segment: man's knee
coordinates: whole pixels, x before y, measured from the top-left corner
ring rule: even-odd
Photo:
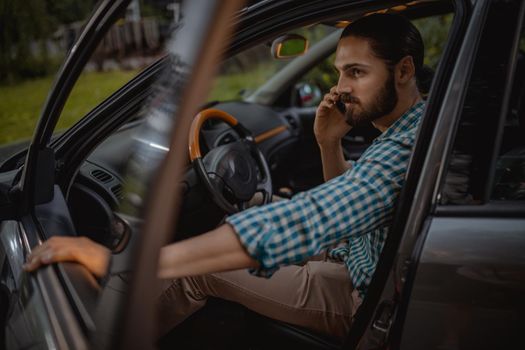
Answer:
[[[187,277],[171,280],[163,281],[162,291],[158,301],[158,313],[160,322],[159,335],[163,335],[186,319],[189,316],[204,306],[206,303],[208,296],[202,287],[205,282],[205,277],[200,276],[196,277]]]

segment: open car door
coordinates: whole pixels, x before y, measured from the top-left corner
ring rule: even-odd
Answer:
[[[7,348],[43,348],[66,349],[107,348],[151,348],[155,339],[154,290],[158,251],[172,229],[172,215],[164,215],[161,223],[148,220],[160,202],[172,204],[176,199],[176,180],[160,175],[155,178],[155,191],[150,193],[133,190],[142,196],[155,199],[143,207],[132,201],[122,210],[132,219],[138,219],[143,212],[148,213],[144,227],[147,235],[138,235],[138,225],[128,225],[135,244],[129,244],[115,264],[117,269],[137,272],[125,286],[131,288],[128,293],[107,293],[96,278],[79,264],[62,263],[44,267],[32,273],[23,272],[22,266],[33,248],[55,235],[78,236],[66,199],[69,191],[68,180],[78,171],[80,159],[92,150],[97,140],[86,139],[91,145],[74,144],[71,139],[87,133],[102,134],[111,130],[111,126],[94,124],[100,116],[89,115],[83,120],[57,139],[52,138],[65,103],[82,70],[108,30],[125,12],[131,0],[107,0],[100,2],[83,29],[60,70],[44,107],[22,167],[2,175],[0,181],[2,185],[0,226],[2,289],[1,297],[2,325],[2,343]],[[168,126],[175,120],[176,129],[169,147],[173,149],[161,164],[163,168],[182,167],[186,160],[187,130],[197,105],[203,101],[220,54],[225,47],[233,13],[239,8],[240,1],[209,1],[205,2],[187,2],[183,8],[180,21],[169,44],[170,62],[151,102],[151,122],[145,122],[144,131],[145,138],[158,121]],[[132,159],[128,178],[146,175],[153,180],[156,168],[151,166],[153,160],[145,156],[139,145]],[[151,74],[142,74],[150,79],[162,65],[154,65]],[[76,145],[83,150],[71,150],[71,145]],[[141,81],[134,81],[139,88]],[[164,135],[169,140],[170,133]]]
[[[46,267],[29,274],[22,270],[22,265],[33,248],[54,235],[77,235],[63,192],[57,184],[55,175],[59,167],[55,157],[55,149],[50,146],[55,127],[68,96],[82,69],[106,31],[123,12],[130,1],[102,1],[92,14],[68,55],[55,80],[53,88],[48,96],[22,166],[14,171],[2,174],[2,222],[0,235],[2,244],[2,308],[4,321],[2,345],[8,348],[27,348],[84,349],[89,347],[88,335],[94,328],[92,313],[94,301],[99,291],[99,285],[93,276],[80,265],[67,263]]]
[[[191,122],[200,105],[204,102],[211,85],[221,53],[225,50],[231,30],[232,17],[243,1],[187,1],[183,6],[180,21],[167,45],[169,61],[154,88],[147,111],[147,115],[128,166],[126,181],[128,199],[122,209],[122,214],[128,218],[144,217],[140,230],[136,224],[126,253],[114,258],[111,276],[117,276],[122,272],[133,271],[129,280],[127,293],[115,294],[112,288],[105,288],[98,307],[100,320],[107,323],[108,317],[112,319],[110,323],[97,329],[96,347],[145,349],[154,347],[157,336],[156,302],[160,287],[156,275],[159,251],[173,234],[184,168],[188,158],[188,133]]]

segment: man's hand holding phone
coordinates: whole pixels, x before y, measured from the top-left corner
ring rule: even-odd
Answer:
[[[339,147],[340,141],[352,128],[346,121],[344,114],[344,104],[340,100],[340,96],[335,86],[330,89],[330,91],[324,97],[317,109],[314,125],[314,133],[318,143],[321,148]]]
[[[332,87],[329,93],[325,95],[317,109],[314,124],[314,133],[317,141],[320,148],[323,167],[323,176],[326,181],[340,175],[351,166],[345,159],[341,144],[341,140],[352,128],[346,121],[344,109],[344,105],[340,100],[340,95],[337,91],[336,87]]]

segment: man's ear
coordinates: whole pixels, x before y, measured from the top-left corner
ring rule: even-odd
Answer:
[[[404,84],[412,79],[415,75],[415,67],[412,56],[404,56],[396,65],[395,72],[397,83]]]

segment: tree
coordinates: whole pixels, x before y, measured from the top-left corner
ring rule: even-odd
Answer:
[[[93,8],[94,1],[58,0],[27,0],[23,1],[15,0],[0,0],[0,83],[12,83],[20,79],[48,75],[56,70],[59,60],[49,56],[47,48],[47,40],[51,38],[57,29],[62,25],[76,21],[85,19]]]

